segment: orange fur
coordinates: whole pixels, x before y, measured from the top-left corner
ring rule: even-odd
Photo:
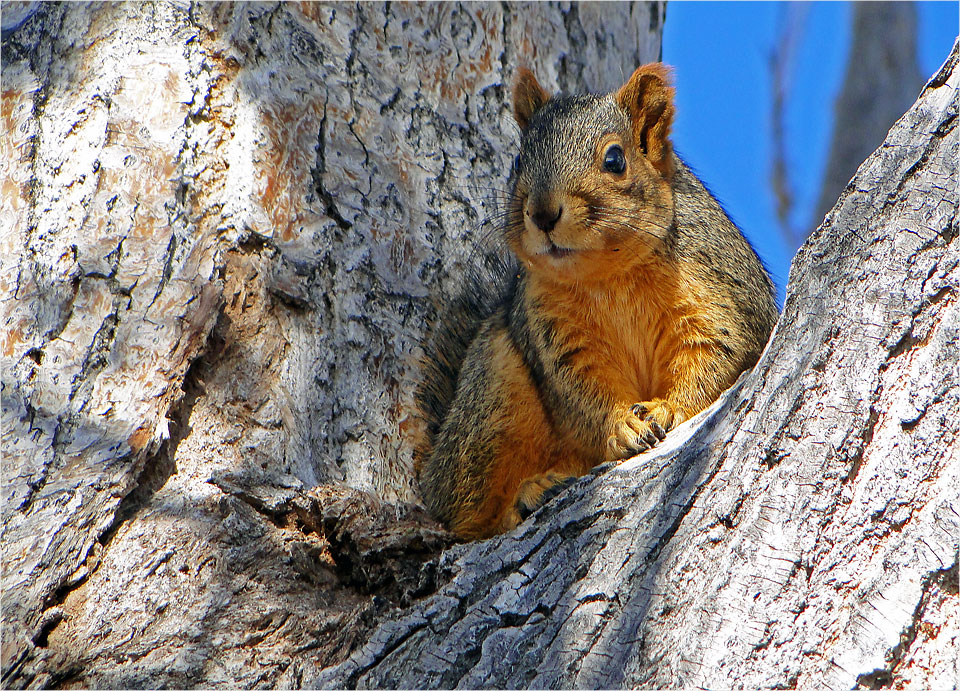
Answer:
[[[594,383],[610,405],[613,426],[617,424],[617,417],[630,416],[625,411],[638,402],[662,401],[647,408],[656,409],[660,423],[667,428],[684,421],[710,403],[719,391],[704,393],[699,386],[706,366],[715,355],[721,340],[720,331],[711,323],[710,304],[685,294],[676,265],[653,262],[645,268],[630,266],[627,273],[608,271],[607,281],[578,288],[551,280],[549,275],[532,275],[531,290],[557,328],[556,336],[564,348],[577,351],[570,363],[573,371]]]
[[[561,347],[577,351],[570,363],[573,372],[594,383],[603,400],[607,402],[608,436],[612,438],[627,429],[642,436],[648,425],[631,412],[631,408],[640,401],[666,430],[680,423],[709,403],[695,386],[678,386],[678,381],[694,384],[708,357],[703,357],[702,347],[690,343],[717,339],[705,319],[697,320],[694,304],[679,294],[680,281],[665,266],[657,266],[623,276],[602,288],[571,290],[570,286],[533,277],[530,293],[559,327],[556,336]],[[623,446],[614,444],[602,449],[588,449],[561,429],[554,428],[519,353],[504,333],[494,340],[492,370],[497,373],[494,385],[503,404],[490,425],[500,431],[500,440],[489,468],[483,500],[472,510],[463,513],[451,527],[466,539],[485,537],[510,529],[519,523],[518,501],[535,505],[537,497],[560,478],[583,474],[600,462],[624,458]]]
[[[490,393],[503,403],[488,424],[499,432],[496,447],[485,478],[482,498],[460,514],[450,527],[457,533],[469,539],[486,537],[511,528],[519,523],[516,501],[524,480],[551,470],[568,469],[569,465],[565,458],[521,356],[504,332],[493,337],[491,370],[493,374]]]
[[[518,169],[505,229],[506,242],[522,265],[516,289],[482,324],[464,355],[458,370],[455,395],[443,382],[443,427],[418,441],[418,469],[425,499],[461,538],[486,537],[512,528],[552,487],[605,461],[624,459],[655,444],[672,428],[708,406],[758,355],[777,315],[768,280],[760,262],[716,202],[673,154],[669,136],[674,110],[668,70],[660,64],[639,67],[627,83],[605,101],[567,101],[554,110],[531,72],[520,69],[514,91],[514,114],[522,129],[537,133],[537,145],[522,149],[530,170]],[[607,129],[596,130],[595,117],[617,107]],[[694,206],[678,227],[679,202]],[[578,129],[584,121],[594,128],[592,138]],[[718,247],[729,253],[711,263]],[[446,364],[442,349],[433,359]],[[584,109],[582,120],[576,120],[576,108]],[[606,165],[612,151],[615,165]]]
[[[669,137],[674,111],[673,101],[674,95],[673,89],[669,86],[670,76],[668,67],[658,63],[639,66],[625,85],[616,93],[615,97],[622,107],[631,113],[634,131],[634,142],[660,172],[668,176],[672,174],[671,147]]]

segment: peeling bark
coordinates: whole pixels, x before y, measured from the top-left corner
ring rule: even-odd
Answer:
[[[421,339],[437,309],[481,256],[517,139],[503,88],[519,65],[530,66],[552,87],[607,90],[658,54],[664,5],[332,4],[5,4],[3,8],[1,273],[3,445],[3,686],[73,685],[103,687],[298,685],[349,654],[384,612],[432,589],[445,562],[435,556],[450,539],[414,508],[408,428]]]

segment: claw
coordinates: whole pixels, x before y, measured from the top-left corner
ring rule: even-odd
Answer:
[[[649,418],[647,421],[651,428],[653,434],[656,436],[657,440],[663,440],[667,434],[666,430],[655,420]]]
[[[570,476],[561,480],[546,490],[545,490],[540,499],[539,505],[542,506],[558,495],[576,482],[578,478],[574,476]]]
[[[540,506],[533,506],[528,504],[524,502],[517,502],[516,508],[519,515],[521,521],[525,520]]]

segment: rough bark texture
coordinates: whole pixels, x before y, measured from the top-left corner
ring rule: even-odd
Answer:
[[[580,482],[510,534],[448,553],[454,578],[436,593],[383,624],[346,662],[327,670],[315,682],[324,687],[747,688],[956,687],[960,622],[957,550],[960,509],[958,346],[960,342],[960,252],[958,248],[958,73],[956,44],[950,59],[842,193],[840,200],[793,262],[783,316],[758,366],[708,410],[672,433],[661,447]]]
[[[3,685],[166,686],[295,685],[345,656],[384,610],[433,588],[437,553],[449,538],[412,509],[409,420],[420,342],[435,311],[479,257],[517,142],[504,87],[521,64],[532,68],[549,88],[609,90],[658,53],[664,5],[336,4],[3,4],[0,269],[3,441]]]

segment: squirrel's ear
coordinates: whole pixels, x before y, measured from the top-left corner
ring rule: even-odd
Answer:
[[[661,63],[651,63],[637,68],[626,84],[615,93],[614,97],[618,104],[628,112],[632,121],[635,143],[651,163],[665,175],[672,175],[671,144],[669,138],[669,134],[674,114],[674,91],[669,82],[669,69]]]
[[[533,114],[549,100],[549,94],[541,87],[533,73],[525,68],[519,68],[513,90],[514,117],[521,129],[525,130]]]

